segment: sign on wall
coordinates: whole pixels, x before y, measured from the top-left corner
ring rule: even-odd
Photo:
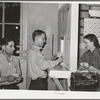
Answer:
[[[91,34],[95,34],[98,38],[100,44],[100,19],[94,18],[84,18],[84,35]]]

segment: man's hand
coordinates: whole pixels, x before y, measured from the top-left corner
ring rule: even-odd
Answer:
[[[12,75],[10,75],[6,77],[8,82],[13,82],[15,79],[16,78]]]
[[[52,58],[51,59],[51,60],[55,60],[58,59],[57,54],[54,54]]]
[[[9,82],[13,82],[15,79],[16,78],[12,75],[8,75],[7,77],[6,75],[6,80]]]
[[[16,77],[15,82],[17,83],[21,81],[22,77]]]
[[[63,56],[62,52],[58,52],[57,57],[59,57]]]
[[[59,63],[62,63],[63,61],[63,57],[62,56],[58,58]]]

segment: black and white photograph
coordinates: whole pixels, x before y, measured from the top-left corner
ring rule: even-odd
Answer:
[[[70,98],[74,99],[76,93],[76,98],[83,96],[82,99],[88,98],[92,99],[99,98],[100,93],[100,2],[57,2],[27,1],[0,1],[0,92],[3,96],[7,99],[12,97],[16,98],[20,98],[20,96],[25,96],[22,98],[33,98],[30,96],[35,95],[35,98],[47,98],[44,95],[48,98],[56,98],[63,99]],[[7,93],[10,95],[4,96],[4,92],[6,95]],[[15,95],[11,96],[12,92]]]

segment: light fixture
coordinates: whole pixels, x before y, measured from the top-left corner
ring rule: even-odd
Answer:
[[[92,17],[100,17],[100,11],[98,10],[89,10],[89,15]]]

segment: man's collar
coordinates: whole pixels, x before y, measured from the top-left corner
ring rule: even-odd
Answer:
[[[32,49],[36,49],[36,50],[40,51],[42,48],[34,45],[32,45]]]
[[[2,53],[1,52],[2,59],[6,59],[6,56]],[[12,58],[13,60],[12,55],[10,59],[12,60]]]

